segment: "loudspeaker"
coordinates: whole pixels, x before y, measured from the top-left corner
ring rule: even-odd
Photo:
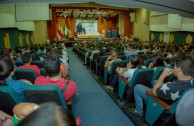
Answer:
[[[149,21],[150,11],[146,10],[145,20],[144,23],[145,25],[149,25]]]
[[[130,22],[135,22],[135,13],[133,12],[131,13],[130,14]]]

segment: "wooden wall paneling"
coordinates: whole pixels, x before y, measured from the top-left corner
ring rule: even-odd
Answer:
[[[130,21],[130,14],[129,16],[130,12],[131,11],[125,11],[123,12],[124,14],[124,32],[125,36],[128,36],[130,38],[132,34],[132,25]]]

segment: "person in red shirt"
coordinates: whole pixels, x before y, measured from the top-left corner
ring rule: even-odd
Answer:
[[[25,52],[22,56],[22,60],[24,63],[24,65],[23,66],[19,66],[18,68],[23,69],[30,69],[34,70],[38,77],[39,75],[40,77],[40,68],[39,70],[38,66],[29,64],[32,62],[32,57],[30,52]]]
[[[61,74],[62,74],[60,67],[61,62],[60,60],[55,53],[50,53],[52,54],[48,54],[46,58],[43,62],[43,65],[48,75],[49,76],[43,77],[45,76],[40,76],[36,78],[35,83],[35,85],[47,85],[49,84],[56,85],[62,90],[65,86],[67,82],[68,81],[64,79]],[[74,82],[70,80],[69,83],[68,87],[66,89],[63,94],[64,97],[68,105],[69,102],[69,105],[72,97],[72,96],[76,94],[77,92],[77,88],[75,82]]]

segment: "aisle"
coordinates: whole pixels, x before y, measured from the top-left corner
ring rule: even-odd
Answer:
[[[132,126],[134,125],[131,120],[129,120],[127,116],[120,109],[111,98],[91,75],[86,68],[72,50],[73,49],[69,48],[67,50],[69,55],[70,63],[70,76],[71,80],[75,81],[77,85],[79,94],[73,98],[72,102],[72,106],[73,112],[75,116],[76,117],[80,116],[82,120],[82,126]]]

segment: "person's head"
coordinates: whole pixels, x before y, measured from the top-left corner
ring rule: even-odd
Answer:
[[[133,46],[132,45],[128,45],[128,51],[129,51],[133,50]]]
[[[25,63],[23,64],[30,63],[31,63],[32,59],[32,56],[30,52],[24,52],[26,53],[22,54],[22,61]]]
[[[114,59],[115,58],[117,57],[117,53],[116,50],[111,50],[110,53],[110,57],[111,55]]]
[[[16,52],[16,58],[21,58],[22,56],[22,52],[23,51],[19,50],[17,51]]]
[[[4,55],[10,55],[10,50],[8,49],[4,49],[3,52]]]
[[[128,65],[132,66],[130,67],[133,68],[137,68],[142,66],[140,66],[141,64],[141,60],[139,56],[137,55],[131,55],[129,59],[129,61]]]
[[[13,74],[14,70],[14,65],[12,59],[8,58],[4,58],[0,60],[0,85],[4,85],[4,83],[5,85],[4,80],[11,75],[12,72]]]
[[[43,62],[43,65],[45,69],[49,76],[50,77],[54,77],[59,75],[60,73],[60,66],[61,62],[57,54],[55,53],[51,53],[49,54],[48,54],[46,58]]]
[[[165,66],[165,65],[164,61],[162,57],[158,55],[159,56],[155,56],[152,61],[152,68],[156,67]]]
[[[54,103],[46,103],[39,106],[41,107],[38,108],[26,117],[19,122],[18,126],[39,126],[37,125],[46,126],[76,126],[76,122],[72,114],[69,110],[64,109],[63,107],[59,106]]]
[[[185,76],[191,76],[191,78],[194,74],[194,59],[193,61],[192,57],[188,56],[182,56],[180,57],[176,57],[174,60],[174,70],[173,72],[176,77],[184,75]]]

